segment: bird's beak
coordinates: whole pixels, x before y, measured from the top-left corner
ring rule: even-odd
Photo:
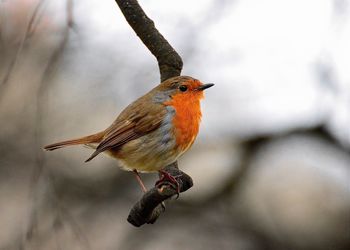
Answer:
[[[201,85],[200,86],[196,88],[196,90],[201,91],[202,91],[215,85],[213,83],[210,83]]]

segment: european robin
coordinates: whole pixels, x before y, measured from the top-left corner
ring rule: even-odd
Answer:
[[[99,154],[103,152],[117,159],[124,170],[134,171],[143,191],[147,191],[139,176],[138,172],[159,172],[161,176],[161,181],[166,180],[178,186],[176,179],[163,170],[164,167],[174,162],[185,152],[191,147],[197,136],[201,119],[201,115],[200,100],[204,97],[203,90],[213,86],[214,84],[203,84],[198,80],[188,76],[177,76],[169,79],[163,82],[143,96],[138,99],[125,108],[111,125],[106,129],[98,133],[76,139],[59,142],[45,146],[44,149],[49,151],[72,145],[85,145],[96,150],[92,154],[85,162],[90,161]]]

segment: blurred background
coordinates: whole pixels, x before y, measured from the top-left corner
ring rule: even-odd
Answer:
[[[128,250],[139,249],[250,249],[324,249],[335,250],[350,249],[350,0],[234,0],[171,1],[161,0],[139,0],[141,5],[162,33],[179,53],[184,61],[183,75],[190,75],[203,81],[216,83],[207,93],[203,105],[203,116],[200,134],[194,146],[179,162],[181,169],[192,176],[195,186],[178,198],[168,202],[167,210],[155,224],[135,228],[126,221],[130,208],[143,195],[132,174],[120,170],[114,160],[102,155],[87,164],[83,163],[92,151],[83,147],[73,147],[52,152],[42,152],[42,146],[57,141],[93,133],[106,128],[126,105],[159,83],[158,63],[128,25],[114,1],[83,0],[0,0],[0,249],[99,249],[103,250],[116,249]],[[156,180],[157,174],[141,175],[150,188]]]

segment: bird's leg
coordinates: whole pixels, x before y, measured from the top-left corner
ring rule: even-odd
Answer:
[[[175,179],[180,176],[173,176],[167,172],[163,170],[159,170],[158,172],[160,173],[160,179],[156,182],[155,186],[158,187],[159,187],[165,183],[163,182],[168,182],[174,186],[175,186],[177,193],[177,197],[179,196],[180,190],[180,186],[177,180]]]
[[[135,168],[133,171],[135,174],[135,176],[143,192],[146,193],[147,191],[147,189],[144,184],[140,176],[138,171]],[[165,210],[165,203],[163,202],[161,202],[161,204],[164,210]]]
[[[133,171],[135,174],[135,176],[143,192],[146,193],[147,191],[147,189],[144,184],[137,170],[135,168]]]

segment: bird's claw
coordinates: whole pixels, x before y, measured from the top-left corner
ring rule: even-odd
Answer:
[[[176,178],[180,177],[182,175],[173,176],[167,172],[163,170],[160,170],[159,172],[161,176],[160,178],[155,184],[156,187],[159,188],[166,183],[170,184],[172,188],[173,187],[176,191],[177,193],[176,200],[179,196],[180,191],[180,187],[179,183]]]

